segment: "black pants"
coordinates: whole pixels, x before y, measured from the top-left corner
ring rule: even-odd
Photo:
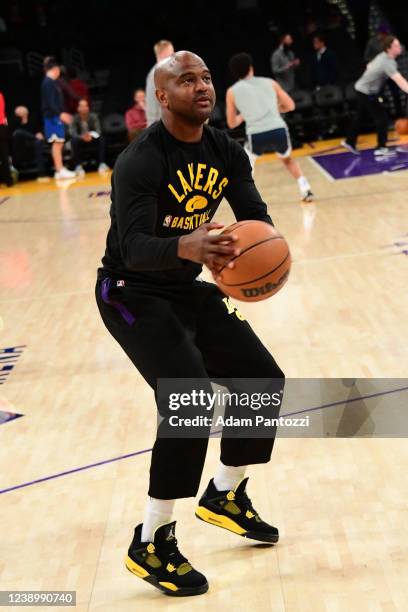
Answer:
[[[355,148],[362,120],[369,114],[374,121],[376,128],[378,148],[386,147],[388,128],[388,118],[386,109],[382,98],[378,95],[367,95],[357,91],[357,114],[350,126],[347,137],[347,142]]]
[[[156,391],[157,380],[161,378],[258,378],[279,379],[282,386],[284,375],[270,354],[260,341],[247,322],[239,319],[235,312],[229,312],[222,293],[211,283],[196,281],[184,288],[178,287],[176,293],[159,288],[148,291],[128,286],[118,287],[116,281],[110,281],[109,298],[102,290],[102,282],[98,281],[96,287],[96,299],[104,323],[150,386]],[[208,444],[208,438],[165,438],[157,437],[153,448],[151,461],[149,495],[161,499],[169,499],[196,496],[199,486]],[[263,438],[221,438],[221,460],[225,465],[236,466],[269,462],[275,438],[271,436]]]
[[[0,184],[4,182],[7,186],[11,186],[13,184],[9,162],[8,130],[7,125],[0,125]]]
[[[43,140],[38,139],[34,134],[21,129],[16,129],[13,133],[12,139],[13,147],[13,159],[20,161],[31,161],[33,158],[39,174],[42,175],[45,173],[44,164],[44,159]]]
[[[74,166],[82,165],[83,157],[85,152],[96,151],[98,162],[100,164],[105,162],[105,144],[104,139],[101,135],[99,138],[93,138],[91,141],[87,142],[77,137],[71,137],[72,157]]]

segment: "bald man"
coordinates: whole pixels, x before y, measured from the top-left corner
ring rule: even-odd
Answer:
[[[239,254],[233,233],[222,237],[211,232],[224,226],[211,220],[225,197],[238,221],[256,219],[272,224],[267,208],[253,182],[250,164],[246,152],[223,132],[206,125],[215,103],[215,94],[209,69],[201,58],[190,52],[182,51],[161,62],[155,72],[156,95],[162,110],[162,120],[151,126],[119,156],[112,177],[111,225],[96,287],[96,298],[104,324],[154,391],[160,416],[168,412],[170,395],[160,397],[158,379],[199,379],[205,392],[212,393],[210,378],[262,378],[272,382],[269,390],[283,388],[283,373],[236,307],[220,291],[216,285],[197,279],[204,263],[215,275],[221,266],[234,267],[232,259]],[[152,451],[148,497],[143,522],[136,527],[126,560],[126,568],[169,595],[193,595],[206,592],[209,586],[204,575],[195,570],[178,549],[172,515],[176,499],[195,496],[198,490],[208,444],[209,426],[197,438],[191,429],[188,437],[160,436],[161,424]],[[211,524],[259,541],[273,543],[278,542],[278,530],[260,519],[246,493],[245,469],[248,464],[266,463],[270,460],[274,437],[238,439],[222,435],[220,465],[196,507],[196,516]]]
[[[14,156],[18,159],[26,159],[30,155],[35,159],[38,175],[37,180],[42,181],[47,179],[44,156],[44,137],[37,122],[30,116],[29,109],[24,106],[17,106],[14,111],[16,119],[16,127],[12,136]]]
[[[146,105],[146,113],[147,125],[149,126],[161,119],[161,109],[155,94],[155,86],[154,77],[156,68],[159,63],[174,54],[174,48],[172,42],[168,40],[160,40],[154,45],[153,49],[156,59],[156,63],[150,70],[147,76],[145,89],[146,93],[145,99]]]

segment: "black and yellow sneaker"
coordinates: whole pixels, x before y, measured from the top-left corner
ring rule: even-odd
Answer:
[[[125,560],[126,568],[132,573],[148,582],[166,594],[173,596],[187,596],[205,593],[208,589],[208,583],[204,575],[194,569],[178,549],[175,534],[175,520],[157,528],[154,534],[153,542],[141,542],[142,523],[136,527],[134,537],[128,551],[128,555]]]
[[[214,484],[213,478],[211,479],[207,488],[200,500],[197,508],[195,514],[199,519],[216,526],[224,528],[244,537],[270,543],[277,543],[279,539],[279,534],[278,529],[261,520],[258,514],[254,509],[250,500],[245,491],[248,476],[240,481],[235,490],[218,491]]]

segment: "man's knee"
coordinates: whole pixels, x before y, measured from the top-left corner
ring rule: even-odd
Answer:
[[[291,155],[290,154],[285,156],[280,156],[281,161],[286,165],[289,165],[291,163],[292,159]]]
[[[76,147],[80,145],[82,141],[79,137],[73,136],[71,138],[71,145],[72,147]]]

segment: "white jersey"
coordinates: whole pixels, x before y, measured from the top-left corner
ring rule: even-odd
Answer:
[[[246,130],[247,134],[255,134],[287,127],[279,112],[277,96],[272,79],[268,78],[251,76],[238,81],[231,87],[235,101],[235,105],[239,112],[243,115],[246,125]]]

